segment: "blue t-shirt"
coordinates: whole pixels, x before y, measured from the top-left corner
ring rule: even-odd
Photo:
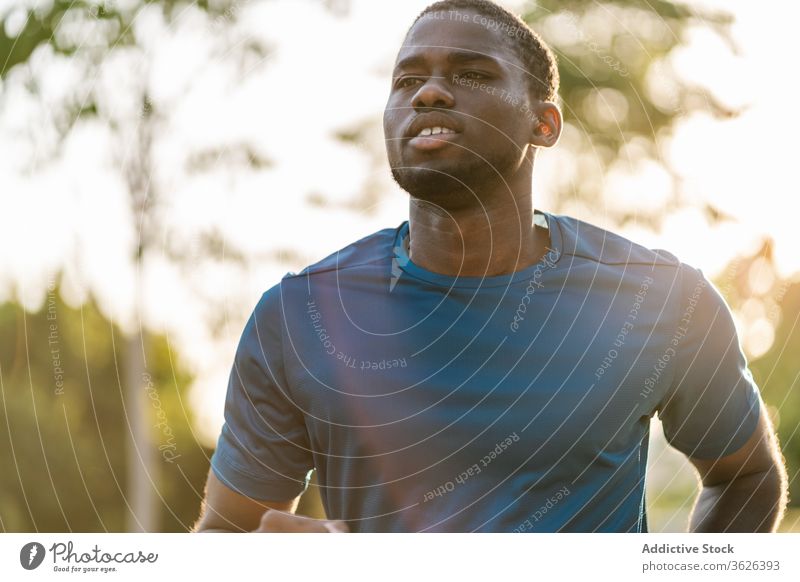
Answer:
[[[650,418],[658,413],[668,441],[681,452],[700,459],[719,458],[738,450],[755,430],[761,409],[760,395],[747,366],[728,307],[705,275],[666,252],[650,250],[610,232],[569,217],[537,212],[537,225],[548,230],[550,245],[540,263],[508,275],[485,277],[453,277],[431,272],[410,261],[407,251],[408,222],[369,235],[296,274],[289,274],[262,295],[242,334],[228,385],[224,426],[211,464],[217,477],[235,491],[258,500],[286,501],[304,492],[315,469],[328,518],[345,520],[354,532],[646,532],[645,484]]]

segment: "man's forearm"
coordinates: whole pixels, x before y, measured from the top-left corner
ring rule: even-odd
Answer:
[[[695,503],[690,521],[690,532],[772,532],[776,531],[784,512],[787,496],[785,479],[778,469],[741,476],[727,483],[703,487]]]

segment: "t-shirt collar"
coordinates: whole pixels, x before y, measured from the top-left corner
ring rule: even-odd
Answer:
[[[550,242],[543,257],[535,264],[513,273],[487,277],[473,276],[451,276],[432,272],[417,265],[410,259],[408,248],[409,221],[404,221],[397,229],[392,250],[392,267],[393,273],[398,268],[410,276],[444,287],[467,287],[471,288],[505,286],[523,281],[528,281],[538,271],[540,275],[545,269],[549,270],[555,267],[562,254],[562,236],[561,229],[555,215],[535,209],[533,222],[538,227],[548,229]]]

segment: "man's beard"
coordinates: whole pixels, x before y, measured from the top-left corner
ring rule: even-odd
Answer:
[[[452,209],[473,206],[482,202],[482,194],[495,191],[503,184],[503,176],[507,175],[508,167],[512,165],[506,156],[495,155],[495,159],[486,160],[475,158],[466,163],[461,163],[450,168],[431,169],[409,166],[391,169],[392,176],[396,183],[414,198],[434,204],[445,209]]]

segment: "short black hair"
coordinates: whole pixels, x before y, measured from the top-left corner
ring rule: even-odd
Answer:
[[[492,1],[486,0],[441,0],[430,5],[417,16],[412,26],[425,15],[434,12],[462,10],[473,10],[485,17],[492,28],[496,28],[510,43],[511,48],[515,51],[528,72],[528,85],[534,96],[541,101],[553,101],[557,95],[559,83],[559,75],[555,56],[539,35],[535,32],[520,18]]]

